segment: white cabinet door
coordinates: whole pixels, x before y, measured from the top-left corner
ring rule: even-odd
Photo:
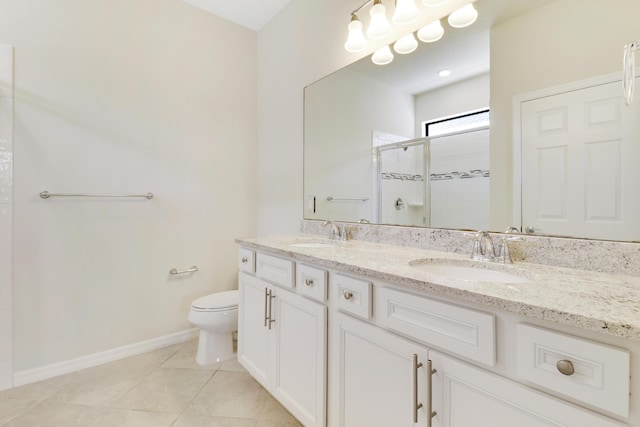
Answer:
[[[276,397],[284,407],[306,426],[326,426],[326,306],[312,301],[302,296],[270,284],[251,275],[241,272],[239,276],[240,301],[239,305],[238,360],[258,382]]]
[[[274,293],[272,316],[272,332],[274,355],[272,393],[304,426],[325,426],[326,412],[326,307],[294,293],[275,288]]]
[[[266,311],[268,302],[266,292],[268,288],[262,280],[243,272],[239,272],[239,292],[240,290],[238,329],[238,360],[258,382],[266,388],[269,388],[269,373],[270,357],[269,344],[270,332],[265,325]]]
[[[472,366],[460,362],[431,350],[429,356],[436,371],[433,376],[432,394],[433,402],[433,410],[437,412],[432,422],[434,427],[512,427],[545,427],[552,426],[575,427],[620,427],[626,425],[541,393],[519,384]]]
[[[330,425],[344,427],[394,427],[426,425],[425,405],[417,410],[418,422],[414,424],[415,402],[426,404],[426,381],[427,349],[409,341],[398,337],[386,331],[335,311],[332,315],[330,372]],[[414,368],[414,354],[423,367]],[[414,395],[414,380],[418,386]]]

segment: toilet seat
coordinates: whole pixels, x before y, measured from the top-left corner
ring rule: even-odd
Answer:
[[[237,309],[239,300],[239,294],[238,290],[220,292],[200,297],[193,301],[192,305],[192,309],[199,311],[217,312],[218,311],[227,311]]]

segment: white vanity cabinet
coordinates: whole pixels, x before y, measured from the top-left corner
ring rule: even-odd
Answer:
[[[257,252],[253,264],[251,254],[245,252],[240,265],[239,287],[240,291],[238,357],[241,364],[305,426],[354,427],[392,427],[412,426],[435,427],[622,427],[627,425],[606,415],[627,419],[629,412],[629,371],[631,353],[627,350],[529,325],[526,317],[508,315],[479,305],[461,304],[394,284],[339,271],[329,271],[306,261],[302,263]],[[575,375],[562,372],[557,362],[571,362]]]
[[[330,364],[330,426],[349,427],[361,426],[374,427],[395,427],[425,425],[426,415],[426,406],[429,398],[426,385],[428,356],[427,348],[339,312],[332,313]]]
[[[575,427],[620,427],[625,425],[613,420],[570,404],[494,374],[456,360],[438,352],[432,351],[428,354],[434,371],[432,381],[432,399],[433,409],[436,413],[433,419],[433,427],[508,427],[512,426],[525,427],[548,427],[552,426]]]
[[[258,253],[256,257],[256,276],[243,271],[239,272],[239,287],[240,293],[238,343],[238,360],[254,378],[279,400],[281,404],[306,426],[326,426],[326,410],[326,306],[285,288],[294,286],[293,276],[286,273],[288,264],[293,275],[294,265],[291,261]],[[262,264],[271,280],[259,277]]]

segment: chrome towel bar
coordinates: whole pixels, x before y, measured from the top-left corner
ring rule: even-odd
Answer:
[[[329,196],[325,199],[330,202],[333,201],[360,201],[364,202],[369,200],[369,198],[368,197],[354,198],[337,198],[330,196]]]
[[[132,194],[128,195],[122,194],[81,194],[59,193],[49,193],[48,191],[44,191],[39,194],[42,199],[47,199],[53,197],[78,197],[101,198],[142,198],[151,199],[155,196],[151,193],[143,194]]]
[[[196,272],[198,271],[198,267],[195,265],[191,267],[191,268],[183,270],[177,270],[176,268],[172,268],[169,272],[170,275],[174,275],[185,274],[189,273]]]

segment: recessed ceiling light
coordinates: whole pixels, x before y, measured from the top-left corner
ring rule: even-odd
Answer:
[[[445,69],[440,71],[439,70],[438,75],[441,77],[446,77],[450,75],[451,75],[452,71],[448,69]]]

